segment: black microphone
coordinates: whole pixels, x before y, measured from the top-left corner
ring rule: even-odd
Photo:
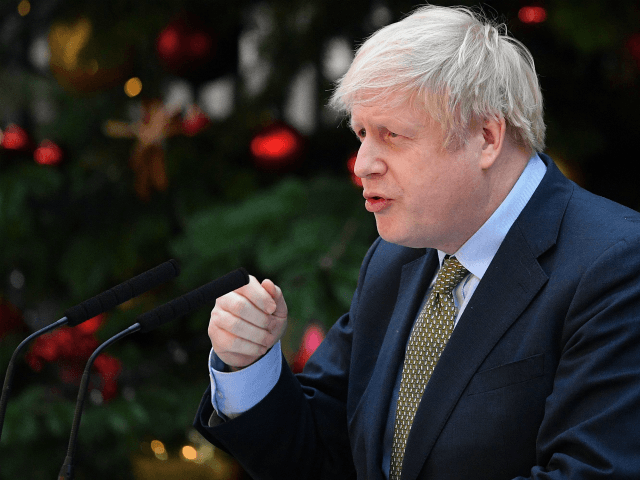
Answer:
[[[241,267],[186,294],[139,316],[136,321],[140,324],[141,332],[147,332],[164,324],[174,319],[184,315],[205,305],[224,295],[249,283],[249,275],[245,269]]]
[[[129,300],[164,283],[178,276],[180,272],[179,263],[171,259],[102,293],[66,310],[63,317],[59,320],[33,333],[20,343],[13,353],[6,371],[0,404],[0,439],[1,437],[4,420],[13,377],[14,363],[19,355],[32,340],[62,325],[76,326]]]
[[[108,310],[178,276],[180,272],[179,264],[172,259],[112,288],[75,306],[68,309],[64,312],[64,316],[67,317],[69,326],[75,326]]]
[[[68,446],[67,455],[59,473],[58,480],[72,480],[74,473],[73,459],[76,447],[78,431],[88,386],[91,367],[95,359],[105,348],[118,340],[138,331],[147,332],[162,325],[187,314],[209,303],[214,302],[218,298],[249,283],[249,276],[245,268],[239,268],[194,290],[137,317],[137,322],[109,339],[99,346],[93,353],[86,364],[79,389],[75,412]]]

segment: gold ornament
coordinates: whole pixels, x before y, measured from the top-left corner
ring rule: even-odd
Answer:
[[[182,121],[179,117],[179,111],[173,111],[166,108],[162,101],[155,99],[143,101],[141,119],[131,124],[125,122],[109,120],[104,125],[104,133],[113,138],[137,138],[130,160],[130,165],[135,175],[134,186],[139,198],[147,202],[150,198],[152,189],[164,192],[168,186],[165,164],[165,154],[162,141],[172,136],[183,133]]]
[[[64,88],[74,92],[89,93],[108,88],[120,83],[126,74],[130,63],[128,52],[122,52],[119,64],[109,64],[98,58],[86,58],[83,54],[92,39],[93,28],[90,20],[85,17],[81,17],[72,23],[59,22],[53,23],[49,31],[48,40],[51,53],[50,66],[53,75]]]

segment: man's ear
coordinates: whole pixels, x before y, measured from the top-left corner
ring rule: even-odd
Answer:
[[[487,169],[491,167],[499,155],[504,145],[506,133],[506,120],[502,117],[494,118],[485,119],[482,126],[482,134],[484,142],[483,142],[480,160],[480,167],[483,169]]]

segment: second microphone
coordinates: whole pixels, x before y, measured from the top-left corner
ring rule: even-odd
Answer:
[[[137,319],[137,323],[140,323],[140,332],[147,332],[168,322],[179,317],[187,314],[209,303],[213,302],[218,298],[249,283],[249,275],[247,271],[241,267],[186,294],[140,315]]]

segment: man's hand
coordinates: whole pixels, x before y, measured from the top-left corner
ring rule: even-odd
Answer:
[[[283,335],[286,329],[288,310],[280,288],[275,285],[271,280],[266,279],[260,284],[255,277],[250,276],[250,283],[217,299],[215,307],[212,311],[208,331],[214,351],[221,360],[231,367],[245,367],[252,364],[266,353]]]

